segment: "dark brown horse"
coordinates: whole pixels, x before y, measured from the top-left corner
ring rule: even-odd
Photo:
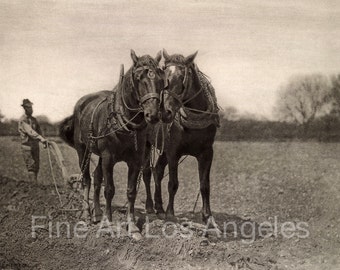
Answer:
[[[165,215],[169,218],[174,217],[174,199],[179,185],[178,178],[178,163],[180,158],[184,155],[190,155],[197,158],[199,171],[200,190],[203,202],[202,215],[203,222],[209,222],[215,226],[210,207],[210,172],[213,156],[213,144],[216,132],[216,129],[219,124],[218,108],[213,88],[203,73],[199,71],[194,61],[197,52],[187,57],[180,55],[169,55],[164,49],[163,54],[165,61],[165,85],[162,118],[163,122],[170,123],[167,127],[168,133],[165,139],[165,144],[164,153],[160,155],[155,168],[156,172],[155,187],[155,209],[157,213],[164,213],[163,206],[161,188],[161,183],[167,163],[169,167],[169,181],[168,186],[169,200]],[[144,175],[146,188],[149,189],[149,182],[150,172],[145,170]],[[151,196],[148,196],[146,208],[151,212],[152,202]],[[150,190],[146,193],[150,194]]]
[[[160,51],[155,59],[147,55],[138,58],[132,49],[131,56],[134,65],[129,69],[121,80],[120,84],[115,87],[114,91],[102,91],[84,96],[76,103],[73,115],[65,119],[60,127],[60,134],[63,139],[76,149],[79,159],[79,164],[83,175],[84,201],[84,208],[87,220],[91,219],[89,203],[89,195],[91,180],[89,172],[89,152],[99,155],[99,161],[94,173],[94,218],[97,222],[103,217],[99,202],[100,190],[103,178],[105,183],[106,215],[109,221],[112,221],[112,212],[111,203],[116,190],[113,181],[113,166],[120,161],[125,161],[128,166],[128,181],[127,188],[129,229],[133,232],[138,230],[134,223],[134,209],[137,179],[143,160],[145,149],[147,124],[153,124],[159,121],[160,94],[163,89],[163,71],[157,67],[161,58]]]

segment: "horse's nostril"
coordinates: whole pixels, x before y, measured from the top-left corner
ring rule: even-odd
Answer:
[[[152,124],[153,124],[159,121],[161,119],[157,116],[159,115],[148,114],[145,114],[145,117],[147,121],[148,122]]]
[[[149,118],[152,120],[159,120],[159,119],[158,115],[151,115]]]

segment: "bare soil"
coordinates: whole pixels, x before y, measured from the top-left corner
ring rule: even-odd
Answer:
[[[215,156],[211,176],[211,203],[215,218],[221,229],[226,222],[236,223],[236,228],[227,227],[223,236],[218,238],[215,232],[211,232],[206,236],[202,235],[199,210],[201,206],[200,200],[194,213],[192,212],[198,190],[197,167],[195,160],[191,158],[186,159],[180,166],[180,188],[176,197],[175,207],[177,219],[174,226],[166,226],[166,222],[155,215],[146,215],[143,210],[145,195],[143,184],[141,184],[137,200],[137,215],[143,238],[137,242],[131,238],[123,227],[120,236],[108,232],[97,234],[102,224],[92,224],[87,227],[87,235],[83,238],[76,237],[73,230],[75,224],[82,220],[81,211],[76,211],[81,205],[81,195],[65,185],[61,179],[60,172],[56,164],[53,165],[58,184],[61,202],[71,211],[61,211],[60,201],[51,176],[46,150],[41,149],[41,170],[38,184],[28,182],[17,138],[0,138],[0,269],[148,269],[152,268],[157,269],[340,269],[340,230],[339,223],[340,191],[340,144],[298,143],[226,143],[216,142],[215,147]],[[113,225],[118,225],[125,220],[126,184],[126,166],[120,163],[115,170],[116,195],[113,203],[115,211]],[[74,150],[63,144],[59,144],[68,162],[67,166],[70,173],[78,173],[77,158]],[[266,222],[275,225],[278,232],[271,236],[259,234],[259,229]],[[46,219],[39,218],[37,223],[45,227],[36,231],[36,238],[32,237],[32,216],[46,216]],[[289,222],[295,226],[294,234],[286,238],[281,229]],[[61,228],[61,236],[57,232],[57,222],[67,222],[71,229],[68,237],[66,225]],[[164,201],[167,202],[167,177],[163,182]],[[179,226],[185,222],[191,222],[197,224],[190,229]],[[296,227],[303,222],[302,230]]]

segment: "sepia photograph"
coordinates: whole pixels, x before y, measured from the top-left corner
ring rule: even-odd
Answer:
[[[340,270],[340,38],[340,2],[335,0],[266,1],[259,0],[0,0],[0,270],[29,269],[111,269],[268,270]]]

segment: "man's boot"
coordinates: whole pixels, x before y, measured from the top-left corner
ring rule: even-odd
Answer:
[[[34,172],[29,172],[29,179],[31,183],[37,183],[37,174]]]

